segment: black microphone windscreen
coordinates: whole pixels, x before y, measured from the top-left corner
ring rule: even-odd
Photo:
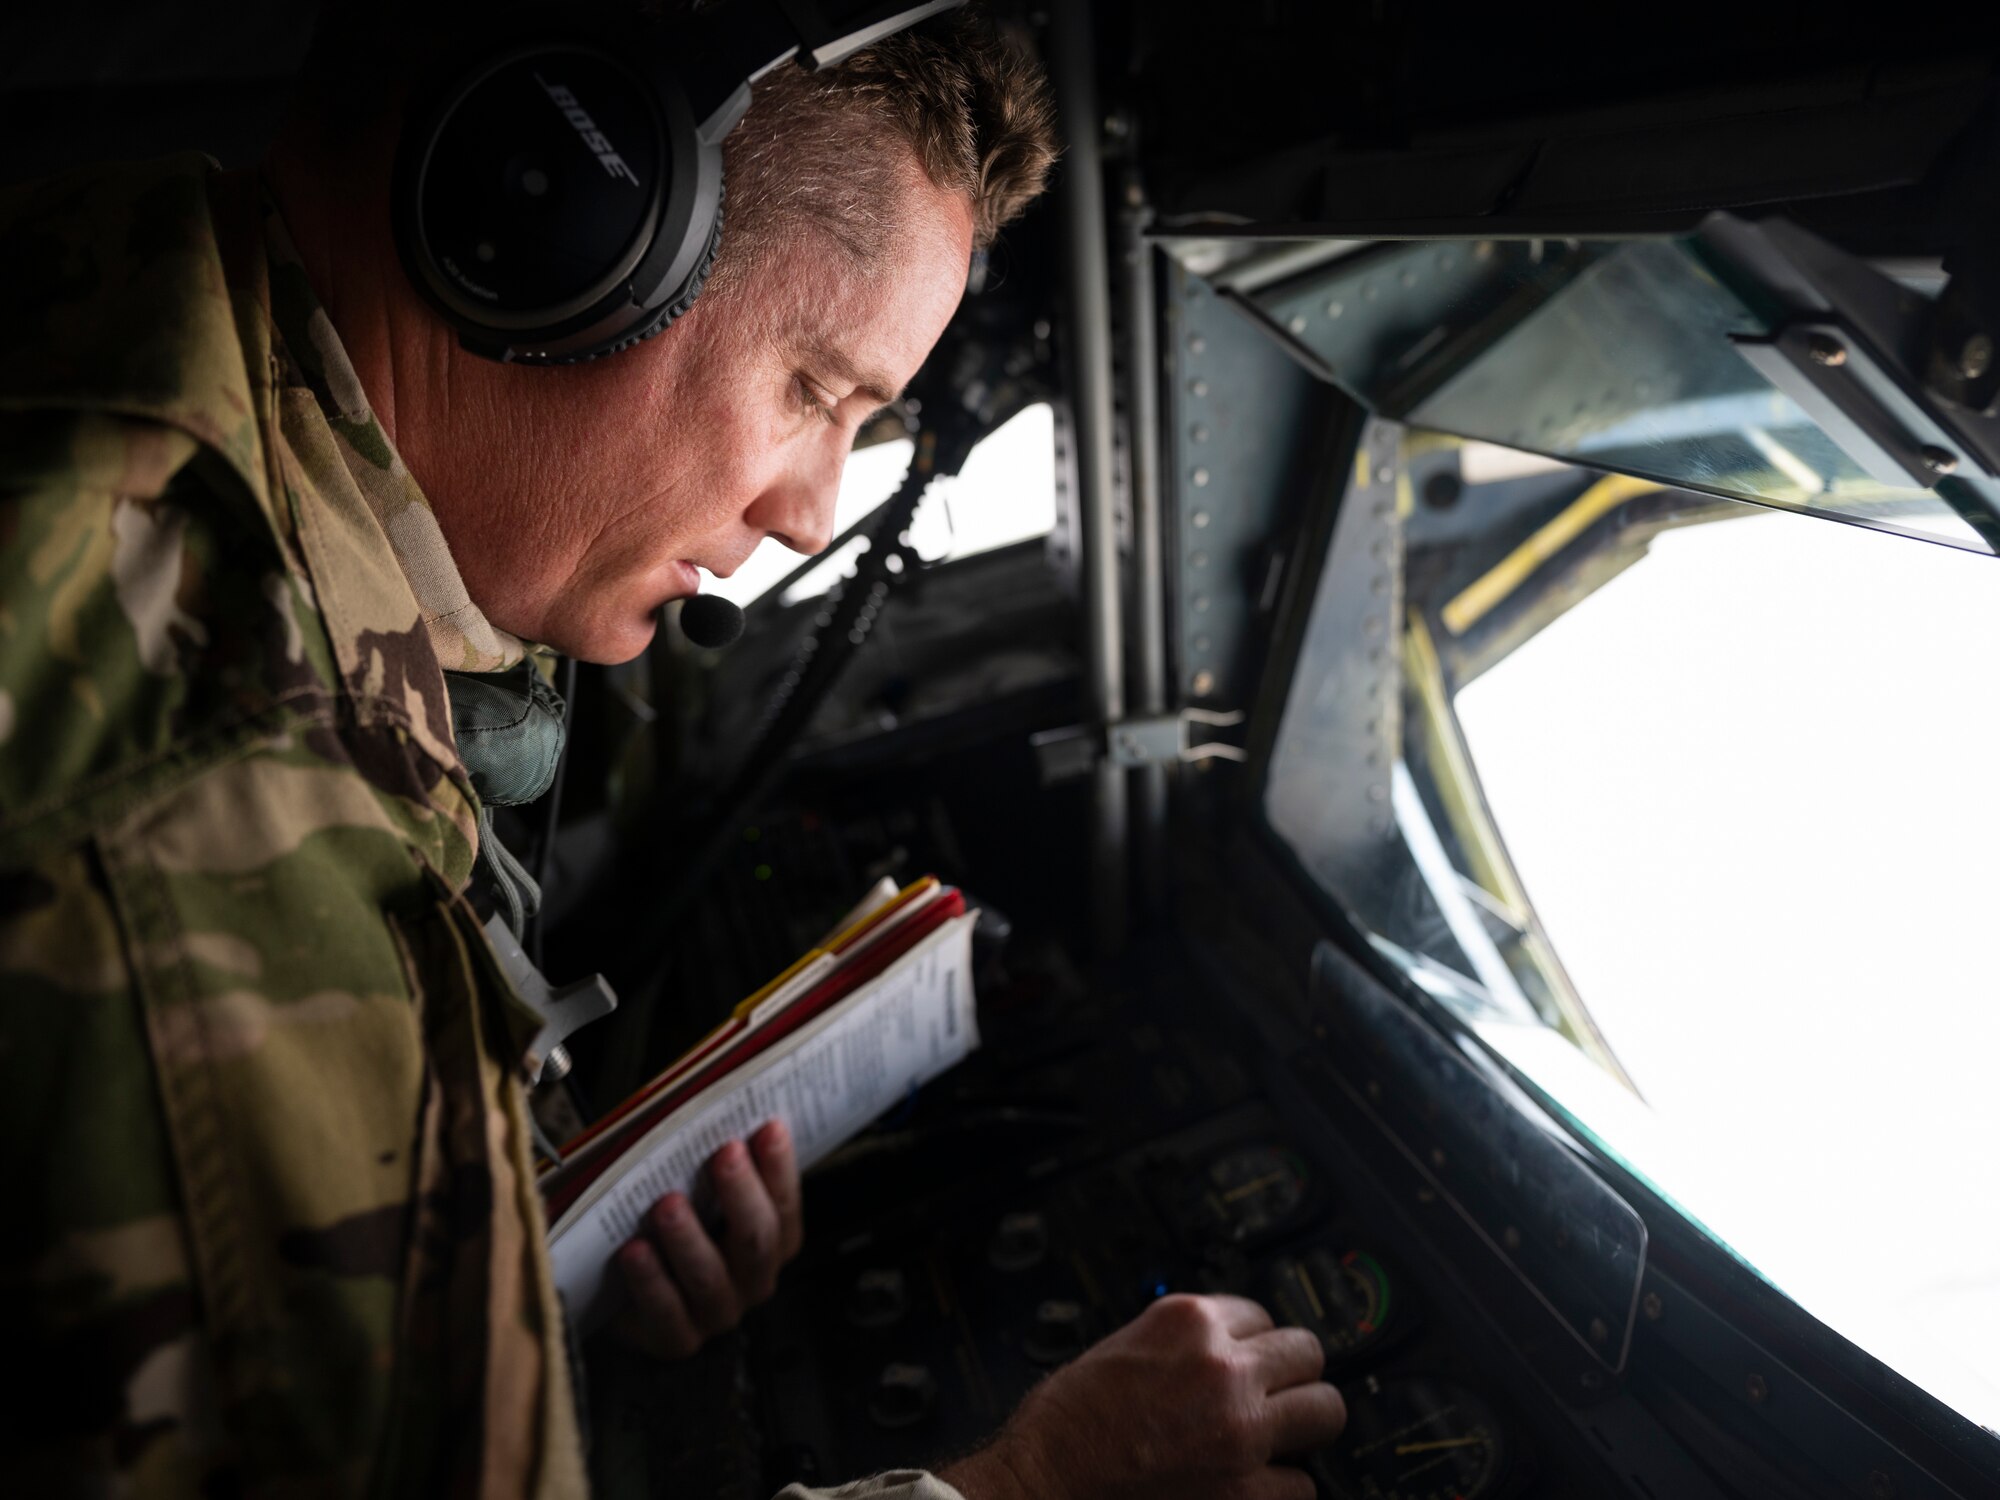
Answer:
[[[733,643],[744,632],[745,620],[742,610],[732,602],[714,595],[698,594],[683,600],[679,616],[679,625],[683,634],[693,644],[704,649],[720,649]]]

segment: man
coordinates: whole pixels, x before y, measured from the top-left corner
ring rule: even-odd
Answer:
[[[659,603],[693,588],[692,565],[729,573],[766,534],[808,553],[827,545],[835,485],[855,430],[915,372],[957,305],[968,255],[1038,190],[1053,152],[1041,83],[1015,53],[963,20],[889,42],[824,75],[775,74],[727,147],[732,219],[709,289],[668,333],[609,359],[565,370],[522,369],[470,358],[400,272],[385,204],[401,104],[395,89],[357,111],[366,72],[326,71],[261,173],[217,173],[195,158],[88,172],[0,197],[7,359],[0,362],[0,1049],[7,1213],[0,1284],[32,1383],[6,1450],[7,1492],[581,1495],[581,1453],[516,1072],[532,1028],[466,902],[481,812],[442,673],[506,670],[536,641],[591,661],[623,661],[646,647]],[[940,1475],[881,1475],[846,1492],[893,1497],[1310,1496],[1310,1481],[1272,1460],[1331,1439],[1342,1417],[1314,1339],[1235,1299],[1168,1298],[1041,1386],[993,1443]],[[619,1256],[637,1339],[665,1356],[687,1352],[765,1294],[799,1239],[797,1175],[783,1131],[770,1126],[711,1164],[725,1226],[718,1244],[677,1196]]]

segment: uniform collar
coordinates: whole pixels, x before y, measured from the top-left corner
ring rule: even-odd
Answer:
[[[417,601],[423,623],[442,666],[451,671],[498,672],[519,663],[528,649],[523,641],[493,625],[471,599],[430,504],[378,422],[333,325],[312,291],[303,262],[274,204],[265,214],[265,237],[270,269],[270,313],[282,344],[281,356],[289,356],[285,377],[311,389],[337,442],[340,456],[381,527]]]
[[[192,152],[157,161],[99,166],[0,193],[0,261],[11,269],[0,281],[0,321],[7,329],[8,353],[0,363],[0,411],[78,411],[151,421],[185,432],[223,457],[274,526],[269,459],[259,424],[258,392],[267,388],[267,370],[246,364],[244,329],[263,318],[252,297],[224,271],[223,230],[212,211],[210,190],[219,176],[212,162]]]

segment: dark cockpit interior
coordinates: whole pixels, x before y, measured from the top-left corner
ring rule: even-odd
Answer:
[[[566,1043],[574,1066],[533,1101],[557,1143],[629,1093],[802,952],[874,881],[938,874],[975,904],[980,1048],[807,1175],[807,1247],[766,1309],[682,1367],[593,1350],[591,1464],[601,1494],[742,1497],[948,1459],[988,1435],[1035,1382],[1169,1291],[1239,1291],[1320,1337],[1351,1414],[1342,1440],[1310,1459],[1322,1495],[1353,1500],[1985,1496],[2000,1494],[2000,1124],[1990,749],[2000,728],[1990,662],[2000,613],[2000,36],[1989,17],[1538,14],[1369,5],[994,2],[1049,63],[1067,145],[1051,192],[974,263],[967,299],[918,379],[856,445],[828,558],[763,555],[718,588],[745,608],[742,639],[711,650],[670,629],[627,665],[570,667],[571,744],[555,798],[502,819],[547,894],[529,946],[552,979],[603,972],[620,1005]],[[311,32],[311,8],[133,6],[17,17],[0,74],[5,179],[189,145],[243,163],[263,149]]]

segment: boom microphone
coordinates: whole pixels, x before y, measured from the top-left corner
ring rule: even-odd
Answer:
[[[684,599],[678,617],[680,630],[690,643],[704,649],[719,649],[730,645],[740,637],[746,627],[743,611],[733,603],[715,595],[697,594]]]

